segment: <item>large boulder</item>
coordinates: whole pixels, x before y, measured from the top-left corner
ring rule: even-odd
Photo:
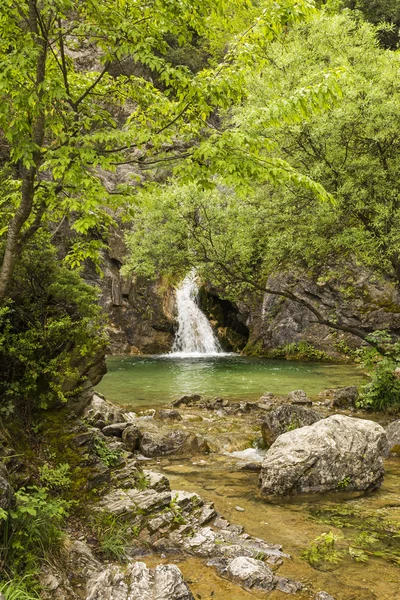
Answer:
[[[271,446],[280,435],[287,432],[305,426],[310,425],[323,418],[318,413],[310,409],[301,406],[285,404],[267,414],[262,423],[261,427],[261,431],[264,443],[266,447]]]
[[[346,386],[348,387],[339,388],[334,391],[333,397],[331,405],[336,408],[351,408],[356,406],[356,402],[358,398],[358,389],[354,386]]]
[[[86,600],[193,600],[193,596],[183,579],[181,572],[176,565],[158,565],[155,569],[150,569],[142,562],[134,562],[123,570],[116,566],[110,566],[106,568],[92,580],[88,584]]]
[[[396,420],[388,425],[386,428],[386,432],[388,440],[388,449],[391,453],[400,455],[400,420]]]
[[[267,453],[261,469],[259,484],[264,495],[273,497],[304,493],[322,493],[338,491],[355,492],[374,490],[380,486],[383,480],[384,473],[383,458],[387,452],[388,445],[385,430],[375,422],[339,415],[334,415],[310,425],[283,434],[276,440]]]
[[[132,424],[125,428],[122,434],[122,440],[129,451],[136,451],[139,447],[141,436],[142,435],[140,430],[137,426]]]

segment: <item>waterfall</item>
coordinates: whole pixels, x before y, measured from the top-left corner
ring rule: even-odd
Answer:
[[[175,355],[213,355],[223,353],[218,341],[207,318],[198,306],[198,287],[196,281],[196,273],[191,271],[185,278],[176,292],[176,297],[178,328],[174,342],[172,352]]]

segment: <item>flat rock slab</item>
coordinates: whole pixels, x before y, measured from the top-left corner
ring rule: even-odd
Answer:
[[[154,569],[150,569],[142,562],[134,562],[123,570],[115,566],[108,567],[93,580],[89,582],[86,600],[194,600],[193,596],[183,578],[181,573],[176,565],[159,565]]]
[[[383,457],[387,454],[387,439],[385,431],[380,425],[374,422],[340,415],[334,415],[308,426],[285,433],[278,437],[267,453],[262,466],[259,482],[262,494],[272,497],[304,493],[323,493],[336,491],[347,492],[372,491],[380,486],[384,475]]]
[[[99,505],[100,509],[114,514],[135,513],[138,509],[146,513],[151,513],[164,508],[170,504],[172,499],[171,492],[167,491],[159,492],[153,489],[146,489],[142,491],[135,489],[116,489],[103,498]]]

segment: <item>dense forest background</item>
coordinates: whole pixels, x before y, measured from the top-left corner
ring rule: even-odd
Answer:
[[[364,402],[398,402],[398,384],[394,374],[398,359],[398,289],[400,273],[399,204],[399,127],[398,38],[400,10],[397,0],[312,3],[288,0],[282,3],[233,1],[140,5],[110,0],[106,3],[25,0],[22,4],[7,0],[1,8],[1,227],[1,411],[7,415],[17,407],[26,412],[66,399],[87,369],[104,353],[106,317],[96,302],[96,286],[84,283],[100,277],[111,233],[122,228],[126,235],[125,273],[175,284],[194,267],[212,292],[233,305],[264,294],[299,305],[313,321],[335,332],[348,358],[360,343],[367,363],[385,370],[385,393],[390,387],[390,400],[372,387]],[[361,318],[373,305],[380,318]],[[371,286],[382,290],[377,299],[371,291]],[[335,301],[325,301],[326,289]],[[349,316],[348,305],[358,308]]]

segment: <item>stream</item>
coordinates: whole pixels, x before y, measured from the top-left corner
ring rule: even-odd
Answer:
[[[315,591],[325,589],[338,600],[400,600],[400,568],[391,555],[391,545],[398,553],[400,530],[400,462],[395,459],[387,460],[385,481],[380,490],[367,496],[349,500],[337,495],[303,499],[277,504],[268,503],[259,496],[257,485],[257,473],[238,471],[231,456],[226,451],[242,450],[250,446],[249,430],[245,430],[246,416],[221,422],[216,416],[202,424],[199,411],[191,410],[183,419],[198,419],[199,431],[204,425],[215,439],[228,435],[231,444],[221,451],[191,458],[163,457],[146,461],[146,467],[166,473],[173,488],[196,492],[206,500],[214,502],[217,510],[231,521],[243,525],[248,533],[258,536],[269,542],[281,544],[290,557],[279,570],[279,574],[298,579]],[[97,389],[114,403],[137,411],[171,405],[171,401],[185,394],[198,393],[207,398],[221,396],[230,400],[255,400],[268,391],[278,394],[285,394],[294,389],[303,389],[314,399],[322,389],[362,383],[362,375],[354,366],[251,359],[230,355],[209,357],[109,357],[107,364],[109,371]],[[204,600],[245,600],[266,598],[265,594],[245,591],[220,578],[202,560],[175,558],[197,599]],[[336,565],[327,563],[314,568],[302,556],[316,537],[331,531],[340,537],[336,544],[340,557]],[[380,529],[384,531],[384,541],[366,548],[366,563],[349,555],[353,546],[357,546],[359,537]],[[268,596],[271,600],[287,598],[286,594],[276,591]],[[377,556],[367,548],[382,554]],[[299,598],[310,598],[300,593]],[[183,427],[180,423],[171,427]],[[253,425],[252,435],[256,437]]]

